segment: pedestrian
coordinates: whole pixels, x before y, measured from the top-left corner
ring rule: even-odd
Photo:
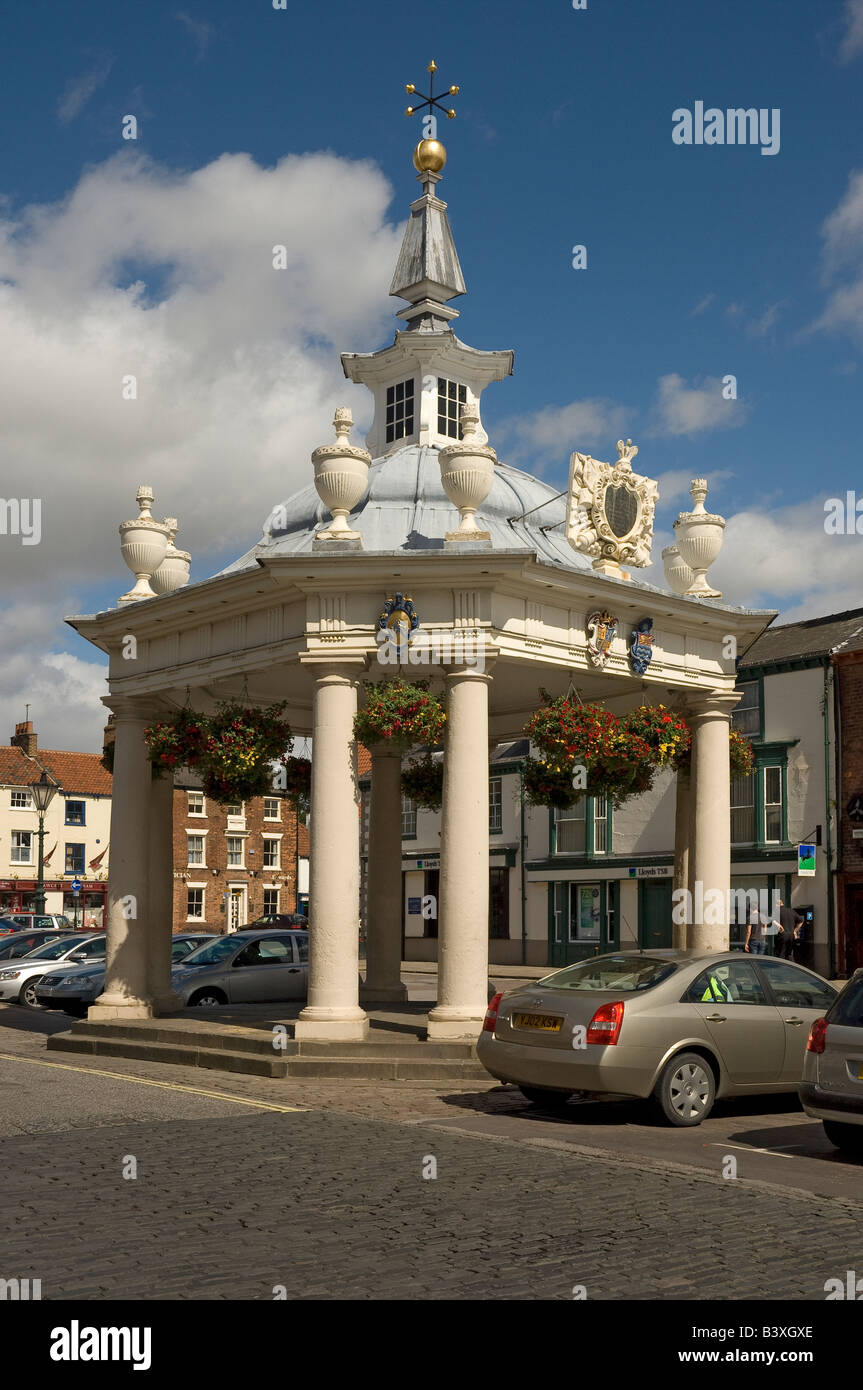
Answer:
[[[754,954],[765,954],[766,947],[765,938],[765,924],[758,910],[753,908],[747,922],[747,931],[744,946],[744,951]]]
[[[803,920],[803,916],[787,905],[779,898],[780,908],[779,914],[780,934],[778,944],[777,954],[787,960],[795,961],[795,950],[799,947]]]

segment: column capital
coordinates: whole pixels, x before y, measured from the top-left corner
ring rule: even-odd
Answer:
[[[123,721],[139,721],[150,722],[176,711],[173,707],[164,706],[153,696],[134,696],[126,694],[110,694],[101,698],[101,702],[111,711],[115,723]]]
[[[299,664],[308,669],[316,680],[332,677],[355,683],[359,680],[367,665],[365,655],[355,655],[336,657],[332,652],[304,652],[299,655]]]
[[[379,759],[397,759],[400,763],[405,755],[405,750],[402,746],[397,744],[394,746],[393,742],[380,742],[368,745],[368,750],[373,762]]]
[[[721,691],[717,690],[698,695],[693,694],[687,697],[685,714],[688,721],[700,723],[719,719],[730,721],[732,712],[742,697],[741,691]]]
[[[488,684],[492,681],[492,669],[496,652],[491,657],[487,655],[482,668],[474,664],[468,664],[463,662],[453,663],[442,668],[442,672],[447,683],[471,679]]]

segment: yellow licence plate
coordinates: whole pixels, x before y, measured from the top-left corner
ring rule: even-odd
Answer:
[[[551,1032],[559,1032],[563,1021],[561,1017],[522,1013],[516,1013],[513,1018],[514,1027]]]

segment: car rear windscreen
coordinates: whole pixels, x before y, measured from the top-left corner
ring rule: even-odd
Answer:
[[[627,992],[643,991],[654,987],[676,972],[677,964],[659,958],[643,957],[633,957],[623,955],[601,957],[576,963],[537,982],[543,986],[584,991],[604,991]]]
[[[826,1015],[828,1023],[849,1026],[863,1026],[863,977],[849,983]]]

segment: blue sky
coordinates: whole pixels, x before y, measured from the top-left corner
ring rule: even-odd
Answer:
[[[641,448],[636,467],[664,481],[656,557],[693,475],[712,479],[708,505],[730,519],[721,573],[728,599],[799,617],[860,603],[860,537],[824,537],[823,500],[863,486],[859,457],[863,369],[863,0],[590,1],[582,12],[566,0],[534,4],[440,2],[427,11],[379,1],[274,10],[270,1],[62,5],[18,2],[5,24],[0,279],[15,371],[0,399],[4,495],[43,495],[46,535],[38,548],[0,543],[19,616],[6,615],[6,643],[20,653],[0,690],[7,725],[33,689],[49,721],[58,680],[81,706],[67,741],[91,736],[97,672],[90,650],[58,622],[64,612],[110,606],[126,581],[115,530],[147,470],[195,556],[194,578],[203,578],[252,545],[270,508],[308,477],[308,447],[329,437],[330,403],[346,394],[337,352],[372,349],[391,339],[398,304],[386,295],[402,225],[416,188],[410,155],[419,124],[404,117],[404,82],[424,84],[431,55],[443,81],[460,83],[456,121],[441,124],[450,157],[442,183],[468,287],[456,331],[475,347],[515,349],[515,374],[484,397],[484,423],[501,456],[563,487],[572,448],[613,459],[616,438],[628,433]],[[673,110],[695,104],[781,110],[781,150],[771,158],[755,147],[677,146],[671,139]],[[288,202],[299,219],[295,236],[315,242],[299,203],[325,235],[303,251],[303,277],[316,289],[257,302],[242,265],[251,233],[271,242]],[[99,410],[99,379],[125,355],[185,383],[181,400],[151,390],[130,426]],[[213,399],[250,403],[237,453],[213,438]],[[279,389],[280,372],[301,391],[308,418]],[[739,400],[718,404],[720,380],[735,375]],[[140,122],[135,145],[119,138],[126,112]],[[588,269],[572,269],[572,245],[587,246]]]

